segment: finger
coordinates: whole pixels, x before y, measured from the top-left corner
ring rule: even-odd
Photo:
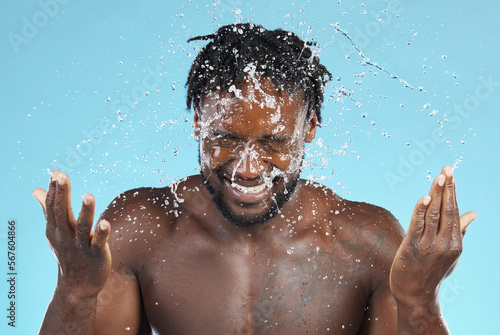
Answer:
[[[442,224],[438,232],[445,238],[450,237],[453,241],[457,241],[461,240],[460,222],[459,217],[459,212],[456,197],[455,183],[453,175],[453,171],[451,166],[446,166],[443,170],[446,177],[445,185],[443,192],[443,200],[441,213],[442,219]]]
[[[52,236],[54,232],[57,227],[57,222],[56,224],[54,209],[56,186],[56,182],[54,178],[54,174],[52,174],[50,179],[48,193],[47,191],[45,202],[45,206],[46,212],[45,210],[46,224],[46,232],[47,236]]]
[[[454,198],[451,199],[455,206],[458,208],[458,206],[456,196],[456,185],[454,175],[454,168],[450,166],[445,166],[442,173],[446,176],[446,180],[449,184],[446,184],[451,192],[450,191],[450,195]]]
[[[443,188],[446,178],[444,174],[439,174],[434,180],[430,190],[430,194],[431,200],[426,212],[425,219],[425,223],[424,232],[422,238],[422,244],[429,246],[434,244],[439,226],[440,220],[440,215],[442,199]]]
[[[427,209],[432,198],[428,195],[423,196],[417,203],[414,209],[408,230],[407,236],[408,234],[410,241],[411,245],[416,245],[420,243],[420,240],[425,228],[425,217]]]
[[[465,234],[467,228],[477,217],[477,213],[473,211],[470,211],[460,216],[460,225],[462,234]]]
[[[41,206],[45,214],[46,211],[46,207],[45,206],[47,191],[44,190],[40,188],[37,188],[32,191],[32,194]]]
[[[75,220],[73,213],[71,209],[70,194],[70,185],[69,178],[63,173],[59,173],[55,176],[56,182],[56,194],[54,206],[55,212],[55,216],[57,227],[60,233],[66,236],[74,236],[74,232]]]
[[[81,246],[87,246],[90,244],[92,224],[93,224],[95,205],[95,200],[92,194],[87,193],[83,196],[82,207],[77,222],[77,230],[76,235],[77,243]]]
[[[91,246],[94,251],[99,251],[103,249],[107,242],[109,237],[110,233],[111,226],[109,222],[105,220],[101,220],[98,225],[97,229],[94,234],[91,241]]]
[[[71,183],[68,175],[61,173],[62,177],[63,175],[66,180],[67,194],[67,203],[68,217],[70,221],[73,225],[76,224],[75,217],[71,204]]]

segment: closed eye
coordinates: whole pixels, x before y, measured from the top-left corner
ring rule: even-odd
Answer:
[[[241,140],[236,134],[229,132],[223,132],[215,131],[210,135],[210,140],[214,141],[217,145],[226,146],[231,145],[238,144],[242,141]]]
[[[271,149],[276,151],[285,149],[292,145],[292,140],[291,138],[287,136],[281,137],[274,136],[270,136],[263,139],[261,141],[262,144]]]

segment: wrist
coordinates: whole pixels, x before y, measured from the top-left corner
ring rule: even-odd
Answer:
[[[422,288],[406,290],[397,290],[391,284],[391,292],[393,296],[399,305],[406,307],[421,307],[423,308],[427,306],[439,306],[439,287],[432,289],[426,289]]]
[[[96,304],[98,292],[90,292],[81,288],[73,286],[65,285],[58,283],[56,286],[54,294],[54,299],[56,299],[61,303],[67,306],[89,305]]]
[[[425,304],[409,303],[407,300],[403,302],[397,300],[398,317],[399,327],[400,331],[405,330],[404,334],[449,334],[446,323],[441,311],[439,299]]]
[[[439,296],[432,294],[427,295],[423,295],[416,297],[394,297],[399,307],[405,308],[423,310],[440,310],[440,305]]]
[[[97,306],[97,294],[87,294],[77,288],[61,285],[58,283],[55,289],[53,297],[47,309],[43,323],[40,329],[39,334],[86,334],[94,334],[93,329],[95,321]]]
[[[408,301],[402,302],[397,300],[398,311],[409,313],[413,316],[418,317],[427,317],[432,315],[436,315],[441,316],[441,309],[439,300],[438,300],[424,304],[410,303]]]

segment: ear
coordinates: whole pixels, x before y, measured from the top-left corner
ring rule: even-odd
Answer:
[[[318,122],[317,117],[315,112],[313,111],[310,116],[308,121],[306,123],[305,128],[306,126],[305,133],[305,141],[306,143],[310,143],[314,140],[317,128],[318,128]]]
[[[194,132],[195,138],[199,138],[200,134],[200,113],[198,107],[193,107],[194,113],[193,122],[194,120],[194,128],[195,126]]]

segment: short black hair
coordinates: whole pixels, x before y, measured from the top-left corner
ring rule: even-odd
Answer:
[[[203,47],[192,64],[186,83],[187,91],[187,108],[195,107],[200,108],[202,96],[209,92],[223,89],[227,91],[233,85],[237,87],[244,81],[246,75],[253,66],[256,74],[267,76],[278,89],[286,89],[289,94],[302,90],[308,103],[307,118],[313,110],[321,123],[321,108],[324,96],[324,87],[331,78],[331,73],[321,64],[317,53],[308,48],[316,43],[303,41],[294,33],[280,29],[268,30],[262,26],[251,23],[239,23],[220,27],[215,34],[193,37],[187,42],[199,40],[211,40],[207,45]]]

